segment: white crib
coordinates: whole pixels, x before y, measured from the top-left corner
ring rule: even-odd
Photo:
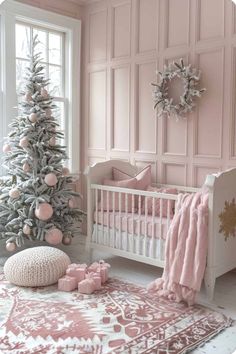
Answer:
[[[112,179],[112,168],[115,167],[132,176],[136,176],[137,168],[129,163],[118,160],[109,160],[90,167],[86,170],[87,180],[87,230],[88,234],[86,244],[87,249],[90,253],[94,249],[130,259],[164,268],[165,258],[165,240],[168,229],[172,220],[170,206],[177,201],[177,195],[106,186],[102,184],[104,179]],[[205,183],[209,191],[209,216],[208,247],[207,265],[205,273],[205,285],[209,300],[213,298],[216,278],[236,267],[236,237],[230,236],[226,241],[224,236],[220,231],[220,222],[219,215],[224,209],[226,201],[231,202],[236,195],[236,168],[214,175],[207,175]],[[175,188],[180,192],[187,193],[195,193],[200,189],[182,186],[158,185],[158,187]],[[104,198],[112,200],[113,206],[112,211],[103,210]],[[153,209],[152,215],[148,215],[146,199],[152,197]],[[160,212],[157,217],[154,213],[155,198],[159,198],[160,206]],[[167,206],[167,213],[164,217],[162,210],[165,202]],[[128,210],[128,197],[132,202],[132,210]],[[125,202],[125,209],[121,210],[121,203],[122,197]],[[115,210],[115,200],[118,201],[119,208]],[[145,210],[141,212],[141,202]]]

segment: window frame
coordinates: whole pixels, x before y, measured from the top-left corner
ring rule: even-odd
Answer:
[[[65,83],[66,111],[69,117],[65,117],[65,122],[68,126],[65,129],[65,138],[68,150],[69,160],[68,166],[73,174],[80,174],[80,144],[77,143],[80,141],[80,82],[81,50],[81,21],[76,19],[50,12],[39,8],[35,12],[35,7],[17,2],[13,0],[8,0],[0,6],[0,52],[1,56],[0,69],[0,80],[1,84],[0,97],[0,113],[3,118],[1,120],[2,130],[5,136],[8,130],[8,125],[17,114],[15,106],[17,101],[15,84],[16,80],[15,54],[15,26],[16,22],[25,22],[36,26],[47,27],[48,29],[62,31],[65,35],[65,56],[64,60],[65,70]]]

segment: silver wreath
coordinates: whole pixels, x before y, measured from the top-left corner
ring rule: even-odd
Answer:
[[[206,91],[206,88],[198,89],[197,87],[199,83],[200,77],[200,72],[196,69],[191,67],[191,64],[187,66],[184,65],[183,59],[180,59],[180,63],[174,62],[164,66],[164,72],[156,72],[160,77],[160,81],[157,83],[151,83],[154,87],[153,93],[154,105],[154,109],[157,109],[158,113],[157,114],[158,117],[166,116],[170,117],[173,116],[177,119],[186,115],[187,113],[192,112],[195,106],[195,97],[201,97],[202,93]],[[178,103],[174,103],[172,98],[169,97],[168,87],[171,80],[177,77],[183,81],[183,93],[180,97],[180,101]]]

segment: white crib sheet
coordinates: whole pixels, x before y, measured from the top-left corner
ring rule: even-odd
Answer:
[[[135,254],[153,258],[161,260],[164,260],[165,239],[147,237],[129,234],[125,232],[120,232],[102,225],[94,224],[93,232],[92,237],[92,242],[125,251],[134,253]]]
[[[117,212],[113,213],[114,212],[99,211],[94,213],[94,222],[100,225],[103,225],[112,229],[114,228],[118,231],[127,232],[130,234],[149,236],[147,237],[152,238],[150,237],[166,239],[168,228],[170,225],[172,220],[167,221],[169,220],[163,217],[161,218],[156,216],[152,218],[151,214],[146,216],[142,214],[140,215],[136,213],[135,214],[122,212],[121,213]]]

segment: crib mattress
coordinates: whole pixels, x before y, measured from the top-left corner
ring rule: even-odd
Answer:
[[[166,218],[154,217],[154,218],[150,215],[146,216],[142,214],[141,215],[129,213],[121,212],[122,213],[117,212],[113,213],[108,211],[103,212],[99,211],[94,213],[94,220],[95,224],[102,225],[107,227],[111,229],[115,228],[116,231],[120,231],[132,235],[141,235],[146,236],[150,238],[159,238],[166,239],[168,229],[172,221]]]
[[[164,260],[165,248],[165,240],[156,238],[150,238],[142,236],[132,235],[125,232],[120,232],[114,229],[110,229],[104,225],[94,224],[93,232],[92,237],[92,242],[109,247],[117,249],[152,258],[160,260]]]

